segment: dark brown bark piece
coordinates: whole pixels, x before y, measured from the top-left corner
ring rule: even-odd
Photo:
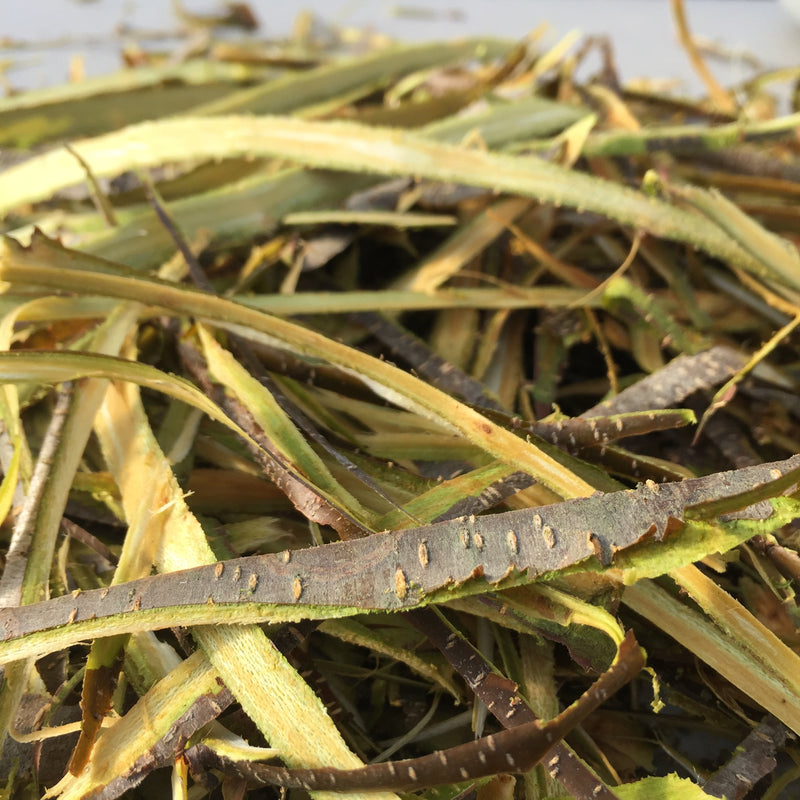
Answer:
[[[738,350],[724,345],[718,345],[698,354],[678,356],[661,369],[639,381],[610,399],[595,406],[581,416],[587,418],[655,409],[674,407],[695,391],[708,389],[728,379],[746,363],[746,356]]]
[[[163,737],[149,751],[142,753],[127,773],[116,776],[108,783],[94,791],[82,796],[86,800],[113,800],[138,784],[152,771],[173,761],[181,752],[190,738],[201,728],[218,717],[224,710],[234,702],[234,698],[228,689],[224,688],[219,693],[200,696],[182,716],[175,720]]]
[[[437,355],[427,344],[395,322],[376,312],[360,312],[349,315],[359,324],[363,326],[397,357],[405,360],[414,371],[444,391],[482,409],[490,409],[502,413],[504,409],[497,399],[488,394],[483,384],[456,366]]]
[[[55,784],[63,775],[78,736],[77,732],[47,739],[43,741],[18,741],[6,732],[2,755],[0,755],[0,775],[6,783],[6,789],[12,797],[29,781],[48,786]],[[50,715],[52,699],[45,695],[23,694],[14,718],[14,730],[26,734],[39,729],[46,718],[46,725],[55,726],[68,724],[80,720],[80,712],[77,705],[63,705],[57,708]],[[9,779],[15,774],[14,781]]]
[[[743,800],[757,782],[774,770],[777,764],[775,753],[786,741],[790,731],[775,717],[766,717],[737,747],[732,758],[721,768],[710,777],[703,786],[703,791],[713,797],[726,798],[726,800]]]
[[[604,447],[620,439],[681,427],[688,424],[686,411],[674,409],[654,409],[650,410],[605,416],[576,417],[555,421],[545,421],[533,423],[526,423],[510,416],[487,412],[487,416],[524,436],[528,434],[532,434],[574,455],[579,455],[585,451]]]
[[[535,483],[535,479],[526,472],[514,472],[506,477],[487,486],[478,494],[465,497],[455,503],[432,522],[437,522],[449,520],[457,517],[484,512],[498,505],[507,498],[521,491]]]
[[[505,728],[513,728],[536,721],[537,717],[519,693],[516,684],[509,679],[493,671],[492,667],[468,641],[451,631],[440,617],[432,609],[419,609],[411,612],[408,616],[413,625],[426,634],[430,640],[446,657],[488,709]],[[569,795],[579,800],[616,800],[617,795],[602,782],[573,752],[564,742],[558,741],[543,755],[542,760],[548,768],[554,772],[553,777],[560,781]]]
[[[103,721],[110,710],[125,652],[120,649],[114,663],[93,668],[87,668],[84,677],[80,707],[82,712],[81,733],[69,763],[70,774],[77,775],[84,769],[90,758],[92,750]]]
[[[479,517],[467,517],[408,530],[388,532],[307,549],[237,559],[66,596],[22,607],[0,609],[0,630],[5,641],[72,622],[158,608],[175,608],[172,624],[182,624],[179,607],[189,605],[256,603],[341,608],[403,610],[446,598],[447,591],[470,580],[483,579],[482,587],[491,586],[512,578],[531,580],[592,558],[610,566],[615,553],[651,536],[659,539],[681,526],[686,507],[698,507],[693,513],[709,518],[726,498],[737,497],[800,469],[800,454],[786,460],[676,483],[643,485],[636,489],[570,500],[548,506]],[[773,510],[767,501],[737,513],[752,519],[768,519]]]
[[[309,769],[289,769],[250,762],[234,762],[220,757],[204,745],[198,745],[203,755],[213,764],[258,784],[267,784],[310,790],[357,791],[419,789],[425,787],[464,781],[501,773],[523,773],[528,771],[563,737],[609,697],[633,678],[644,665],[644,654],[630,631],[622,644],[614,664],[575,702],[553,720],[546,723],[532,721],[462,745],[415,759],[375,764],[352,770],[327,768]]]
[[[320,494],[303,476],[289,466],[279,452],[256,423],[248,409],[236,399],[226,395],[211,379],[207,372],[202,357],[192,348],[182,343],[178,348],[186,368],[209,396],[214,397],[216,402],[259,446],[246,441],[246,445],[266,476],[282,491],[300,513],[308,519],[321,525],[330,525],[345,539],[363,536],[368,532],[361,524]]]

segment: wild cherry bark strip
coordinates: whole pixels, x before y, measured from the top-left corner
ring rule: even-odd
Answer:
[[[475,779],[499,773],[523,773],[531,770],[553,746],[608,698],[638,674],[645,662],[644,654],[630,631],[621,645],[615,663],[578,700],[549,722],[532,721],[471,742],[415,759],[374,764],[351,770],[326,768],[312,769],[288,769],[249,762],[235,762],[219,757],[208,748],[201,750],[212,763],[258,784],[269,784],[292,788],[335,791],[414,790],[426,787]]]
[[[504,728],[511,729],[534,722],[538,717],[520,694],[515,683],[495,670],[472,644],[453,630],[431,609],[418,609],[407,614],[411,624],[427,635],[431,642],[441,651],[462,677],[473,692],[487,707]],[[541,760],[553,780],[558,780],[570,796],[595,800],[619,800],[618,796],[588,767],[564,741],[558,740],[544,753]]]
[[[245,440],[245,445],[264,473],[289,500],[301,514],[310,520],[322,525],[330,525],[345,539],[365,535],[369,532],[355,518],[324,495],[282,456],[279,450],[256,422],[249,410],[237,398],[226,395],[222,388],[214,383],[208,373],[207,366],[200,354],[186,343],[178,343],[177,348],[185,367],[192,375],[208,396],[213,398],[219,407],[249,435],[250,441]]]
[[[695,391],[706,390],[726,380],[746,363],[746,355],[728,346],[718,345],[697,354],[677,356],[662,368],[620,392],[612,398],[593,407],[580,416],[585,419],[598,416],[605,416],[665,408],[675,406]]]
[[[173,609],[168,625],[196,624],[198,607],[250,604],[262,607],[267,621],[276,607],[313,607],[313,615],[328,616],[363,610],[405,610],[446,598],[451,590],[472,580],[476,593],[496,584],[528,581],[592,558],[610,566],[616,553],[651,536],[658,540],[680,528],[688,507],[713,508],[716,515],[735,509],[741,519],[766,520],[774,513],[770,502],[753,503],[739,495],[763,487],[756,499],[781,492],[771,481],[796,481],[800,454],[787,460],[670,484],[649,483],[633,490],[570,500],[548,506],[479,517],[467,517],[408,530],[388,532],[308,549],[236,559],[66,596],[18,608],[0,609],[0,663],[20,655],[13,641],[38,632],[73,626],[75,636],[106,635],[126,630],[126,614],[131,616],[130,630],[136,629],[135,614]],[[119,614],[121,623],[107,633],[101,621]],[[53,645],[45,636],[37,653],[51,652]],[[85,632],[78,623],[86,620]]]
[[[744,800],[754,785],[767,775],[772,773],[777,766],[777,751],[784,746],[790,733],[786,726],[773,716],[766,716],[739,744],[730,760],[708,778],[702,789],[707,795],[732,800]]]

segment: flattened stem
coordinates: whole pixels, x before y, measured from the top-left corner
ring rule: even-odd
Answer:
[[[0,609],[0,663],[53,651],[81,639],[136,630],[145,622],[153,628],[227,621],[273,620],[290,609],[298,609],[294,617],[312,614],[317,617],[354,613],[354,609],[406,610],[448,597],[465,587],[473,594],[506,581],[524,582],[593,558],[609,566],[618,552],[651,536],[659,539],[680,525],[688,508],[703,517],[726,510],[756,521],[770,518],[774,508],[766,501],[738,511],[754,500],[779,494],[784,483],[797,481],[800,454],[789,459],[670,484],[645,484],[638,489],[567,501],[543,507],[468,518],[277,554],[246,557],[69,595],[22,607]],[[237,609],[251,612],[249,617],[232,613]]]
[[[534,721],[459,746],[418,758],[370,765],[352,770],[327,768],[309,769],[289,769],[250,762],[237,762],[219,756],[206,746],[198,745],[198,753],[203,760],[256,784],[339,792],[384,790],[395,791],[416,789],[480,778],[500,773],[524,773],[533,768],[556,742],[561,739],[613,694],[634,678],[645,664],[645,657],[633,634],[629,631],[612,666],[576,701],[554,719],[546,723]]]

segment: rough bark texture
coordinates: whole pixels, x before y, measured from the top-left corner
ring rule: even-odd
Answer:
[[[207,747],[199,745],[200,752],[212,763],[257,784],[271,784],[309,790],[353,791],[418,789],[424,787],[469,780],[500,773],[524,773],[531,769],[565,735],[610,696],[632,679],[644,665],[644,655],[630,632],[621,645],[616,662],[578,700],[549,722],[532,721],[471,742],[415,759],[375,764],[352,770],[326,768],[314,769],[288,769],[249,762],[235,762],[217,756]]]
[[[687,507],[717,503],[775,479],[800,466],[800,455],[782,461],[671,484],[648,484],[632,490],[571,500],[548,506],[479,517],[468,517],[407,530],[386,532],[361,539],[331,543],[325,546],[268,555],[247,557],[66,596],[28,606],[0,609],[0,627],[5,641],[81,620],[151,609],[191,605],[251,603],[398,610],[417,607],[432,593],[480,577],[490,586],[522,572],[532,579],[593,557],[611,565],[615,553],[651,536],[659,539],[680,526]],[[769,503],[760,502],[739,513],[750,519],[766,519],[773,512]]]

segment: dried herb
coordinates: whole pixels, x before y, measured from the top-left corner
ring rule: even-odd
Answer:
[[[622,82],[607,40],[569,36],[548,50],[534,34],[520,44],[486,39],[381,49],[327,30],[324,47],[307,19],[291,42],[217,41],[214,25],[254,25],[249,8],[203,21],[205,53],[169,66],[142,50],[121,75],[0,100],[0,144],[16,148],[0,175],[0,420],[3,576],[0,580],[0,732],[22,737],[0,760],[6,794],[39,796],[39,738],[59,738],[47,775],[64,775],[50,793],[61,798],[152,796],[152,772],[173,764],[175,780],[234,797],[269,783],[390,800],[407,787],[432,800],[511,791],[489,774],[529,770],[520,797],[745,796],[756,783],[773,793],[792,778],[783,755],[800,729],[797,530],[800,438],[796,346],[799,315],[797,112],[778,114],[768,93],[779,74],[760,73],[735,88],[717,82],[677,0],[672,3],[680,40],[709,94],[696,102]],[[455,699],[484,700],[496,721],[473,743]],[[61,729],[47,728],[59,716],[82,720],[78,747],[69,765]],[[696,752],[681,733],[687,724],[704,731],[714,754]],[[600,71],[583,80],[591,53],[599,54]],[[49,708],[39,731],[29,709]]]

